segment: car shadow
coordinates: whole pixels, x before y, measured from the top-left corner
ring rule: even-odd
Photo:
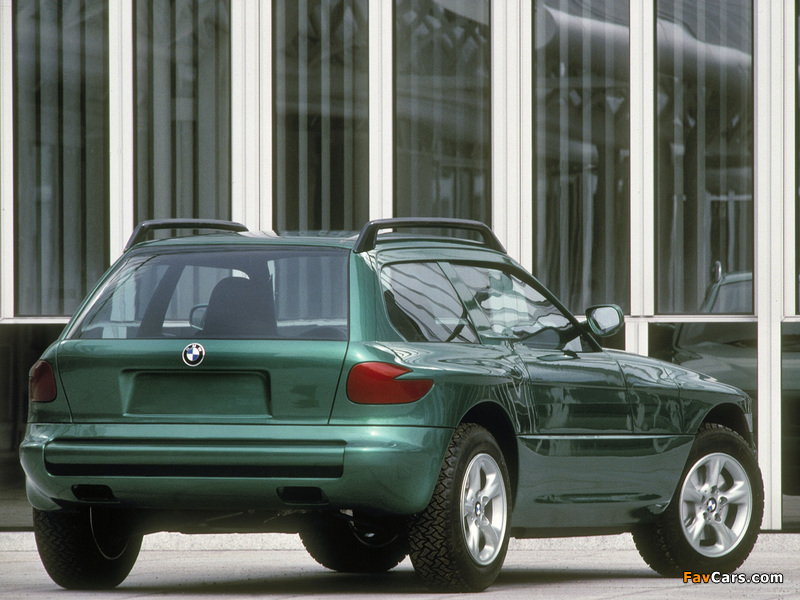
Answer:
[[[311,595],[317,597],[336,595],[388,596],[426,594],[430,595],[432,591],[421,582],[411,569],[372,575],[335,573],[331,572],[289,574],[236,580],[188,582],[184,580],[157,585],[136,585],[135,581],[130,580],[108,594],[113,597],[114,591],[127,596],[134,590],[139,594],[185,595],[206,596],[269,595]],[[656,573],[625,569],[585,570],[566,570],[547,568],[512,568],[502,571],[497,580],[487,591],[494,592],[516,588],[536,587],[573,582],[618,582],[622,580],[642,579],[646,580],[661,579]]]

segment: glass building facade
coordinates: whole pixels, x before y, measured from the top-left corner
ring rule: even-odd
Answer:
[[[799,385],[795,363],[800,352],[800,199],[797,174],[800,2],[794,0],[277,0],[242,2],[230,0],[18,0],[0,3],[0,383],[0,458],[14,455],[25,421],[27,370],[110,263],[118,257],[135,223],[149,218],[190,217],[234,219],[258,230],[358,230],[366,220],[391,216],[443,216],[476,219],[490,223],[510,252],[579,315],[595,303],[615,302],[626,313],[626,330],[609,345],[695,368],[745,389],[756,401],[755,423],[766,490],[765,529],[800,530]]]

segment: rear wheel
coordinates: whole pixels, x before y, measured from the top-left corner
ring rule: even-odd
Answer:
[[[733,572],[745,561],[755,544],[763,515],[763,485],[755,454],[740,435],[728,428],[718,424],[706,424],[699,430],[680,481],[669,507],[654,523],[639,527],[633,533],[634,541],[642,557],[654,570],[665,576],[678,577],[687,571],[698,572]]]
[[[316,561],[327,568],[340,572],[357,573],[374,573],[387,571],[398,565],[408,553],[408,544],[406,536],[392,528],[384,530],[361,523],[344,515],[329,514],[316,517],[301,529],[300,536],[305,548]]]
[[[73,512],[47,512],[33,509],[34,533],[40,557],[47,572],[54,582],[67,589],[89,590],[114,588],[124,580],[132,569],[140,551],[142,536],[130,533],[112,513],[90,509]]]
[[[511,494],[506,463],[495,439],[487,430],[477,424],[462,424],[455,430],[430,504],[412,523],[409,534],[411,560],[417,573],[429,587],[452,590],[479,591],[489,586],[496,578],[503,564],[508,546]]]

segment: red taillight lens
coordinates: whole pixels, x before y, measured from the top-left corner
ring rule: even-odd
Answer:
[[[51,366],[46,361],[38,361],[31,369],[29,373],[29,400],[32,402],[49,402],[55,400],[57,393],[55,376]]]
[[[433,381],[425,379],[396,379],[401,375],[412,372],[409,369],[388,363],[374,362],[366,362],[355,365],[350,371],[347,382],[347,395],[351,401],[361,404],[399,404],[415,402],[427,394],[433,385]]]

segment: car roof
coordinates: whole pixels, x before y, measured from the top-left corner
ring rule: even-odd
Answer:
[[[127,248],[156,249],[241,245],[309,245],[345,248],[357,253],[384,254],[392,255],[401,250],[406,250],[422,259],[429,259],[443,251],[446,255],[465,250],[472,257],[476,252],[485,257],[487,253],[507,257],[504,249],[492,231],[484,223],[455,219],[422,219],[396,218],[371,221],[364,225],[361,232],[347,231],[299,231],[282,233],[249,231],[242,224],[225,221],[205,221],[189,219],[180,220],[146,221],[138,226],[129,240]],[[224,232],[196,233],[145,241],[141,241],[151,230],[188,228],[194,231],[221,228]],[[419,234],[418,228],[444,228],[450,231],[465,230],[483,237],[482,241],[444,235]],[[394,230],[378,235],[380,230]]]

